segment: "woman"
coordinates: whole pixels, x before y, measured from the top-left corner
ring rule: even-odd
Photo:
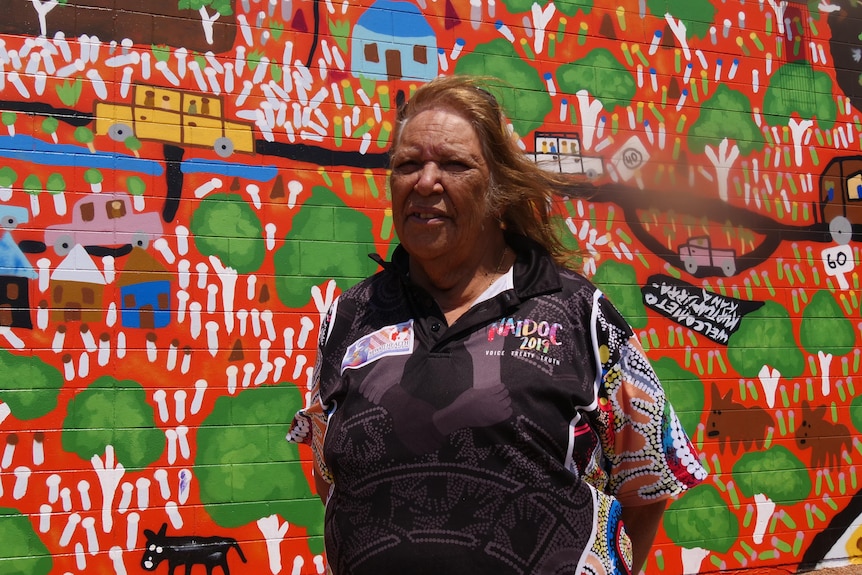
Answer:
[[[627,573],[645,562],[668,498],[702,481],[706,475],[629,326],[594,286],[568,266],[571,258],[550,226],[548,207],[552,195],[565,181],[540,169],[517,148],[497,101],[473,79],[447,76],[420,87],[400,113],[390,156],[393,221],[401,244],[383,270],[337,297],[322,326],[312,405],[296,416],[289,438],[313,445],[318,492],[326,504],[325,537],[328,561],[335,574],[426,573],[468,574]]]

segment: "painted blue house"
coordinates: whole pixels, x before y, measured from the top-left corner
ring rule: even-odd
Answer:
[[[409,2],[390,0],[377,0],[359,17],[354,26],[351,42],[352,68],[354,77],[362,76],[377,80],[392,80],[405,79],[421,81],[431,80],[438,75],[437,48],[437,37],[417,6]]]
[[[134,248],[130,254],[124,270],[116,282],[120,288],[120,314],[121,324],[125,327],[150,329],[166,327],[170,322],[171,281],[173,276],[147,252],[140,248]]]
[[[8,231],[0,239],[0,326],[17,327],[32,329],[32,321],[30,315],[29,288],[29,280],[37,279],[38,275]]]

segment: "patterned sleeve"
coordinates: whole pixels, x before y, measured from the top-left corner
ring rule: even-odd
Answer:
[[[598,409],[593,419],[600,441],[607,473],[605,491],[614,495],[623,505],[637,506],[669,498],[702,482],[706,477],[706,471],[701,465],[696,452],[667,399],[663,389],[639,342],[629,326],[616,309],[603,295],[597,292],[593,307],[592,330],[594,351],[601,364],[598,385]]]
[[[323,349],[331,329],[338,301],[337,298],[325,316],[321,325],[316,364],[312,378],[312,386],[310,391],[308,405],[295,414],[286,437],[287,441],[309,445],[312,449],[314,474],[331,485],[333,482],[331,473],[323,458],[323,442],[327,425],[329,413],[321,401],[320,392],[320,384]]]

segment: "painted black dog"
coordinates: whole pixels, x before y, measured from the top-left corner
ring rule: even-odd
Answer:
[[[236,548],[241,560],[246,563],[246,559],[236,539],[223,537],[173,536],[166,536],[167,523],[163,525],[157,534],[146,528],[143,532],[147,540],[141,565],[146,571],[153,571],[162,561],[167,560],[169,570],[167,575],[173,575],[176,568],[181,565],[185,565],[185,575],[190,575],[192,566],[200,563],[206,567],[207,575],[212,575],[214,566],[220,566],[223,571],[224,575],[230,575],[227,559],[227,553],[232,547]]]

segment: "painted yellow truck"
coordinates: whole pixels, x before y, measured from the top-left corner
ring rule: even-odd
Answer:
[[[212,148],[218,156],[225,158],[236,152],[254,153],[254,141],[252,124],[224,119],[224,107],[222,98],[217,96],[145,85],[135,85],[132,105],[99,102],[95,105],[96,135],[108,134],[115,141],[121,142],[132,136],[142,140],[151,140],[198,147]]]

